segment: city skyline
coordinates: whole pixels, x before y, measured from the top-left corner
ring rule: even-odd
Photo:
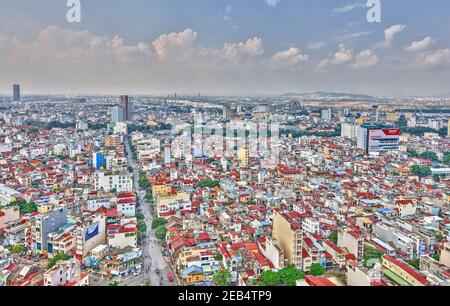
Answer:
[[[0,3],[0,67],[9,73],[0,75],[0,93],[10,94],[11,84],[22,84],[25,94],[34,94],[155,94],[173,92],[193,93],[201,92],[207,95],[276,95],[291,92],[306,92],[325,91],[359,93],[381,96],[440,95],[450,92],[446,81],[450,76],[450,42],[447,34],[450,26],[445,13],[450,7],[449,2],[438,0],[429,5],[421,1],[397,1],[393,4],[383,0],[381,23],[369,23],[366,19],[367,12],[366,1],[339,1],[315,3],[288,0],[274,1],[191,1],[184,3],[177,1],[132,1],[132,5],[118,1],[82,1],[82,19],[80,24],[66,22],[67,9],[65,2],[26,0],[19,3],[7,0]],[[11,22],[18,18],[24,21],[19,24]]]

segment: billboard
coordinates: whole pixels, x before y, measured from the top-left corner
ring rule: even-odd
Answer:
[[[379,129],[369,129],[368,134],[368,152],[382,152],[394,150],[398,150],[399,142],[400,137],[401,133],[400,129],[394,128],[383,128]]]
[[[95,237],[99,234],[99,224],[92,224],[87,227],[87,228],[85,236],[85,241],[89,241],[91,239]]]

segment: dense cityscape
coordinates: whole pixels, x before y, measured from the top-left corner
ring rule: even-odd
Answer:
[[[294,0],[131,0],[0,0],[0,289],[7,293],[0,298],[4,305],[8,297],[50,301],[57,291],[75,287],[79,294],[66,294],[58,302],[81,300],[79,304],[108,303],[130,305],[141,303],[226,304],[260,304],[305,303],[309,297],[316,303],[364,303],[371,298],[396,303],[390,299],[418,298],[421,290],[445,290],[450,284],[450,28],[449,0],[344,0],[322,1]],[[390,296],[375,293],[379,289],[399,291]],[[366,286],[370,292],[358,299],[356,293]],[[446,298],[444,293],[423,295],[427,297]],[[327,294],[315,294],[314,289],[326,288]],[[414,290],[411,294],[401,294],[399,288]],[[29,290],[39,290],[38,294],[21,294]]]
[[[15,84],[11,96],[2,96],[0,115],[0,286],[390,286],[450,286],[450,100],[443,98],[411,98],[397,99],[362,97],[334,93],[294,94],[268,97],[220,97],[171,95],[163,97],[149,96],[21,96],[21,84]]]

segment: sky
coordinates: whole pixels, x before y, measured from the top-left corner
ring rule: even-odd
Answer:
[[[446,0],[381,0],[381,23],[368,23],[366,0],[85,0],[81,0],[81,23],[69,23],[66,18],[67,11],[66,0],[0,0],[0,93],[10,94],[13,83],[21,83],[23,94],[138,94],[197,93],[220,95],[276,95],[288,92],[303,92],[326,91],[359,93],[383,96],[434,95],[450,93],[450,2]]]

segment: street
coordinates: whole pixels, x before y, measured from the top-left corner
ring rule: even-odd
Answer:
[[[147,232],[140,246],[142,248],[143,264],[143,273],[139,276],[130,278],[130,282],[124,281],[125,284],[130,285],[136,285],[136,279],[142,279],[141,285],[146,280],[150,281],[152,286],[167,286],[176,285],[176,283],[170,283],[168,280],[168,273],[170,272],[175,276],[170,266],[166,261],[162,253],[162,249],[157,239],[154,235],[151,227],[153,219],[149,205],[145,200],[145,192],[139,187],[139,165],[134,160],[128,138],[125,136],[125,146],[128,156],[127,156],[129,165],[133,168],[134,180],[134,187],[138,197],[138,202],[145,219],[144,219],[147,226]],[[157,272],[159,269],[159,275]]]

